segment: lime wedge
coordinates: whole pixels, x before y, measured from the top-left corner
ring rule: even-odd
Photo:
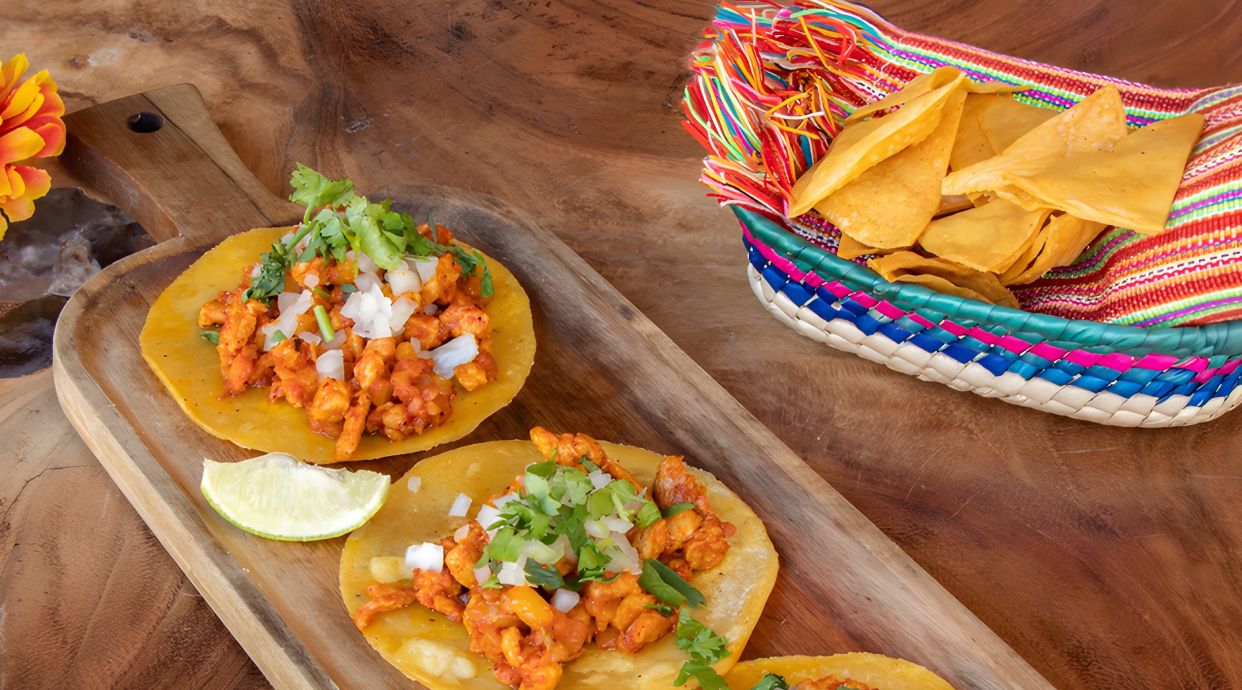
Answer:
[[[378,511],[387,497],[389,482],[387,475],[369,471],[352,472],[344,469],[330,469],[302,463],[287,454],[272,453],[240,462],[220,463],[205,459],[201,490],[208,503],[226,520],[244,531],[264,538],[285,541],[308,541],[333,538],[347,533],[362,525]]]

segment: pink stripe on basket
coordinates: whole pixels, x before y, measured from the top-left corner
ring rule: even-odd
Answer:
[[[1111,353],[1103,356],[1097,364],[1120,372],[1124,372],[1130,369],[1134,364],[1134,357],[1123,353]]]
[[[964,327],[952,321],[945,319],[940,322],[939,326],[951,334],[960,338],[967,333],[967,329]]]
[[[867,309],[871,309],[880,301],[865,292],[860,291],[856,291],[850,294],[850,298],[853,299]]]
[[[839,300],[849,295],[852,291],[850,288],[838,282],[832,281],[824,281],[823,288],[829,291],[835,298]]]
[[[1067,350],[1042,342],[1040,343],[1035,343],[1030,350],[1030,354],[1052,361],[1056,361],[1062,358],[1067,352]]]
[[[1072,363],[1085,367],[1090,367],[1095,365],[1099,359],[1100,355],[1080,350],[1074,350],[1067,353],[1065,358]]]
[[[1201,372],[1191,380],[1196,383],[1204,383],[1214,376],[1218,372],[1218,368],[1208,368]]]
[[[1152,353],[1142,357],[1134,366],[1138,368],[1161,371],[1166,370],[1173,366],[1178,360],[1176,356]]]
[[[990,346],[996,346],[999,342],[999,337],[976,326],[968,331],[968,335]]]
[[[1182,363],[1178,364],[1177,368],[1185,369],[1191,371],[1202,372],[1206,369],[1210,359],[1203,357],[1191,357]]]
[[[1237,359],[1226,362],[1223,366],[1218,369],[1218,374],[1224,376],[1230,375],[1242,365],[1242,359]]]
[[[905,311],[887,301],[879,301],[873,308],[889,319],[896,320],[906,315]]]
[[[1031,348],[1031,343],[1010,335],[1004,335],[999,340],[998,344],[1002,347],[1017,354],[1023,354]]]
[[[916,323],[928,329],[937,327],[936,325],[916,312],[907,312],[906,316]]]

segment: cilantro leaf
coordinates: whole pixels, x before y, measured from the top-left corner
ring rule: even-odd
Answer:
[[[531,559],[526,561],[525,568],[524,568],[527,580],[531,585],[542,587],[548,590],[554,590],[563,587],[565,583],[564,579],[556,568],[542,565]]]
[[[639,527],[644,528],[648,527],[661,519],[661,515],[657,506],[651,501],[646,501],[637,513],[635,524]]]
[[[207,342],[213,345],[218,345],[220,340],[220,335],[218,330],[204,330],[200,333],[200,337]]]
[[[676,630],[676,643],[679,648],[688,652],[690,659],[684,663],[674,684],[679,687],[693,676],[704,690],[728,690],[727,685],[710,665],[730,656],[726,641],[691,616],[688,609],[681,609]]]
[[[666,508],[663,512],[663,517],[671,517],[677,514],[694,508],[694,503],[686,502],[672,505]]]
[[[378,265],[386,270],[394,269],[402,263],[403,253],[380,228],[377,219],[383,212],[380,204],[371,204],[363,197],[355,197],[345,206],[345,221],[356,235],[359,249]]]
[[[301,163],[297,163],[295,171],[291,174],[291,184],[294,190],[288,199],[307,207],[304,221],[308,220],[313,210],[325,206],[340,206],[354,196],[354,184],[348,179],[332,180]]]
[[[245,300],[253,299],[262,301],[270,299],[281,293],[285,285],[285,272],[290,260],[287,246],[280,242],[272,244],[270,251],[261,255],[260,271],[258,275],[252,279],[251,284],[242,295]]]
[[[642,588],[662,602],[676,606],[686,603],[691,607],[696,607],[702,604],[705,600],[702,594],[674,571],[659,561],[652,559],[644,561],[642,573],[639,578],[639,583]]]
[[[788,690],[789,686],[783,677],[769,672],[764,675],[750,690]]]

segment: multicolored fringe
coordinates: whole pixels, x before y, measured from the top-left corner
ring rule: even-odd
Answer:
[[[1148,327],[1198,325],[1242,318],[1242,100],[1242,86],[1192,90],[1160,89],[1004,56],[962,44],[897,29],[866,8],[830,0],[802,0],[793,4],[757,3],[722,5],[693,58],[694,77],[685,92],[686,129],[708,149],[702,180],[722,205],[741,205],[774,219],[799,236],[822,235],[818,243],[835,246],[835,230],[808,216],[791,223],[784,215],[793,181],[825,153],[842,120],[858,106],[892,92],[918,74],[949,64],[980,81],[997,80],[1028,87],[1018,99],[1057,110],[1069,107],[1102,86],[1112,84],[1121,91],[1131,127],[1195,110],[1206,117],[1205,131],[1188,164],[1164,233],[1148,238],[1120,228],[1102,235],[1073,265],[1052,271],[1039,281],[1015,291],[1024,309],[1060,317]]]

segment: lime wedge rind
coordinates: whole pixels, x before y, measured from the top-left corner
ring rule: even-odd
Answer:
[[[301,542],[329,539],[345,535],[368,521],[382,506],[388,494],[389,480],[385,474],[362,470],[330,469],[302,463],[285,454],[274,453],[235,463],[220,463],[205,459],[200,489],[207,502],[229,523],[248,533],[271,540]]]

